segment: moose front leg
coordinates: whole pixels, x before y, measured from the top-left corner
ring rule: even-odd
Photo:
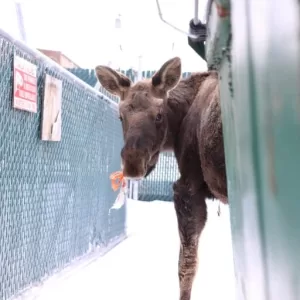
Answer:
[[[200,235],[205,225],[207,217],[207,209],[205,199],[205,194],[200,190],[196,192],[192,192],[188,187],[188,186],[182,183],[182,178],[174,184],[174,201],[177,218],[180,240],[180,248],[178,270],[180,286],[180,300],[190,300],[193,282],[197,271],[198,259],[198,244]]]

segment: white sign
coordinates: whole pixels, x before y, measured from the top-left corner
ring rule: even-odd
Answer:
[[[61,141],[61,121],[62,123],[61,114],[61,109],[62,87],[62,81],[47,74],[46,74],[44,94],[43,108],[42,121],[42,140],[47,141]]]

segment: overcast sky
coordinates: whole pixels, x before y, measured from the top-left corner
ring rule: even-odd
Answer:
[[[142,53],[142,68],[155,70],[166,60],[177,55],[182,58],[184,71],[197,71],[206,69],[206,63],[188,46],[187,37],[164,24],[159,18],[156,5],[156,0],[83,0],[78,1],[72,0],[23,0],[23,11],[27,35],[27,41],[32,47],[59,50],[63,52],[83,68],[92,68],[99,64],[107,64],[111,62],[114,67],[120,67],[124,69],[131,67],[137,68],[138,56]],[[188,24],[194,13],[194,0],[160,0],[163,14],[166,19],[181,29],[188,30]],[[199,16],[203,18],[206,1],[199,1]],[[2,15],[0,12],[0,19],[7,17],[6,23],[10,21],[10,27],[16,27],[2,8]],[[121,29],[115,29],[115,18],[121,13]],[[14,0],[1,0],[1,7],[7,2]],[[123,51],[118,50],[121,43]]]

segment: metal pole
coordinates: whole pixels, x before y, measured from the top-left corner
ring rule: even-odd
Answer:
[[[24,19],[22,8],[22,4],[18,1],[15,1],[15,6],[17,18],[19,30],[20,36],[23,42],[26,43],[27,41],[26,31]]]
[[[200,23],[199,16],[199,0],[195,0],[194,9],[194,17],[193,21],[195,25],[198,25]]]
[[[197,39],[198,37],[199,36],[188,32],[186,32],[175,26],[164,19],[161,9],[160,5],[159,0],[156,0],[157,7],[159,16],[160,18],[163,22],[179,32],[183,33],[185,35],[191,37],[189,38]],[[198,6],[198,0],[197,2],[197,8]],[[200,22],[198,18],[198,23]],[[198,13],[197,11],[197,15],[198,17]],[[194,18],[193,21],[194,23]]]

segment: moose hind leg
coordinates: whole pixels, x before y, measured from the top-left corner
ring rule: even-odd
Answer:
[[[180,300],[190,300],[191,296],[193,282],[197,272],[198,260],[198,247],[200,235],[205,225],[207,217],[207,209],[205,199],[205,194],[200,190],[192,194],[187,185],[181,184],[181,179],[174,184],[174,201],[177,218],[180,241],[180,245],[178,269],[180,288]]]

